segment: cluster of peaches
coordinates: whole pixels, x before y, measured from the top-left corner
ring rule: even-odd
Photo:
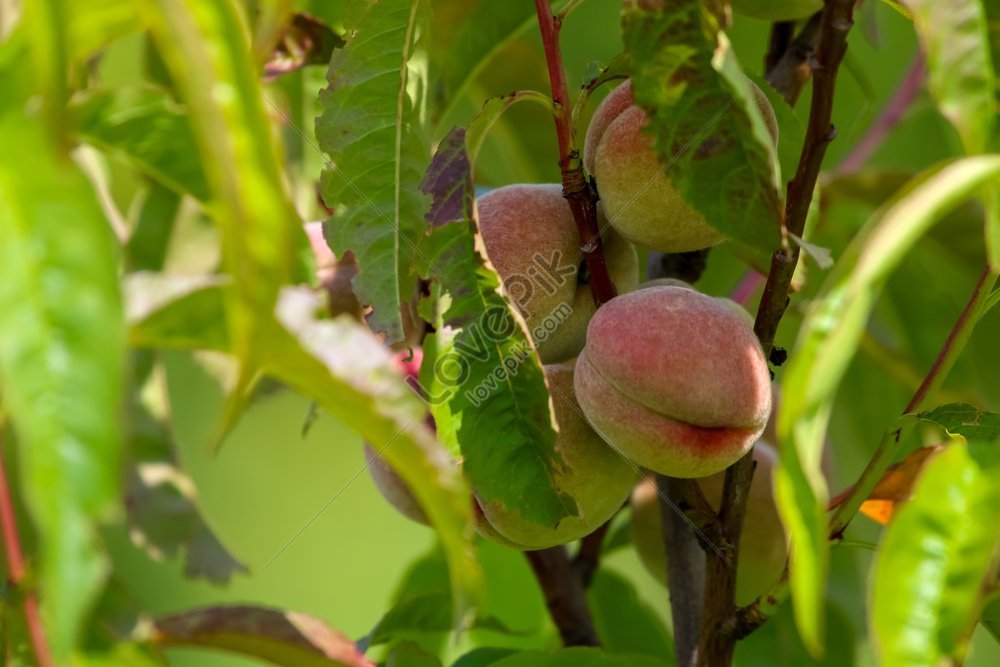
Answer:
[[[651,479],[643,479],[644,471],[697,480],[710,504],[720,503],[724,470],[754,447],[758,464],[741,549],[738,597],[748,601],[776,578],[785,560],[785,540],[771,493],[770,473],[776,453],[760,440],[772,410],[771,377],[748,312],[730,300],[704,295],[683,282],[666,279],[640,285],[635,244],[660,252],[684,252],[706,248],[723,241],[723,236],[681,199],[653,151],[651,137],[643,131],[647,116],[633,101],[630,81],[613,90],[595,111],[586,136],[584,163],[599,189],[598,216],[606,263],[619,295],[597,309],[594,304],[574,218],[559,185],[510,185],[486,193],[477,200],[478,225],[486,253],[525,322],[542,361],[557,426],[556,451],[562,461],[552,475],[557,489],[575,499],[579,513],[553,526],[533,523],[500,502],[474,501],[477,531],[491,540],[520,549],[541,549],[582,538],[610,519],[631,497],[633,539],[645,563],[658,578],[665,578],[665,552],[660,535],[659,502]],[[398,476],[370,450],[371,472],[386,498],[409,518],[425,522],[422,510]],[[777,143],[777,123],[765,95],[751,83],[759,109]],[[417,375],[412,363],[403,372]]]

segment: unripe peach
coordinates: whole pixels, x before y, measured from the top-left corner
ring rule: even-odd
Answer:
[[[773,22],[778,21],[786,21],[805,18],[822,9],[823,5],[822,0],[732,0],[731,4],[734,12],[746,16]]]
[[[609,223],[626,239],[654,250],[666,252],[684,252],[706,248],[722,241],[724,236],[706,221],[703,215],[686,203],[666,175],[664,166],[653,150],[653,138],[642,130],[647,123],[645,111],[633,103],[632,81],[626,81],[607,96],[595,112],[589,126],[585,143],[585,167],[595,178]],[[748,81],[773,139],[777,143],[777,122],[766,96],[753,83]]]
[[[550,363],[565,361],[575,356],[583,346],[587,324],[595,309],[574,218],[559,185],[529,185],[522,184],[498,188],[480,197],[477,202],[479,228],[488,257],[503,281],[506,290],[523,316],[543,362]],[[604,252],[610,275],[620,293],[635,289],[638,283],[638,264],[634,247],[611,230],[603,234]]]
[[[589,323],[586,344],[577,361],[575,379],[576,396],[589,423],[612,447],[637,464],[659,473],[684,478],[703,477],[716,473],[738,460],[759,438],[770,414],[771,394],[769,369],[750,322],[725,300],[710,297],[691,289],[673,286],[653,286],[614,298],[602,307]]]
[[[787,554],[786,539],[772,492],[773,473],[777,458],[774,449],[764,442],[758,442],[754,448],[753,457],[757,465],[749,492],[743,530],[740,537],[737,570],[736,604],[745,605],[764,593],[781,578]],[[635,488],[631,498],[631,532],[633,543],[642,562],[652,575],[662,582],[666,583],[666,554],[662,535],[660,505],[654,480],[648,478]],[[720,472],[697,482],[710,505],[717,511],[721,503],[725,472]]]
[[[574,397],[573,367],[565,364],[545,366],[544,370],[549,387],[558,428],[555,450],[562,458],[562,464],[554,471],[553,482],[558,491],[572,497],[577,505],[578,515],[565,518],[556,526],[543,525],[526,520],[517,512],[498,502],[478,502],[488,526],[479,526],[480,533],[492,539],[494,530],[502,539],[502,543],[518,545],[527,549],[540,549],[566,543],[587,535],[613,516],[626,500],[638,477],[636,468],[603,442],[584,420]]]

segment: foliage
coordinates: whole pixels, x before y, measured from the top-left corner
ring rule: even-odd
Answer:
[[[11,664],[70,665],[446,665],[480,667],[675,665],[688,638],[672,619],[668,593],[638,565],[624,507],[604,536],[529,555],[491,541],[472,495],[545,528],[582,511],[557,480],[564,467],[543,369],[523,319],[478,234],[474,196],[513,180],[563,182],[596,197],[574,151],[598,99],[621,77],[630,76],[656,154],[680,195],[730,240],[712,249],[696,287],[755,309],[768,273],[774,278],[801,247],[787,313],[760,312],[778,328],[771,364],[780,399],[773,432],[780,458],[774,490],[791,549],[787,572],[766,596],[693,639],[735,642],[734,665],[993,665],[1000,657],[1000,350],[1000,153],[1000,15],[990,0],[861,2],[850,23],[823,23],[853,0],[827,0],[827,13],[775,26],[740,13],[750,0],[537,1],[479,0],[7,0],[0,2],[0,513],[4,546],[3,649]],[[382,458],[429,524],[410,524],[382,501],[366,470],[373,462],[366,450]],[[848,51],[830,100],[815,94],[819,34],[847,34]],[[798,194],[785,188],[817,142],[830,145],[821,175]],[[676,503],[710,549],[725,518]],[[775,149],[748,82],[760,85],[776,112],[780,139]],[[326,294],[356,296],[364,317],[328,312]],[[803,235],[788,234],[788,210],[810,210]],[[420,375],[404,381],[399,364],[420,347]],[[555,102],[549,71],[565,75],[570,99]],[[540,35],[538,13],[552,9],[558,35]],[[757,66],[787,39],[784,65]],[[834,129],[815,125],[821,105],[831,104]],[[305,222],[322,220],[323,238],[307,238]]]

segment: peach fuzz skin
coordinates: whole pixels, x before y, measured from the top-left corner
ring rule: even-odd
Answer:
[[[762,351],[749,322],[725,302],[683,287],[655,286],[615,298],[599,310],[588,327],[586,346],[577,360],[575,387],[578,400],[590,424],[612,447],[637,464],[658,473],[685,478],[705,477],[724,469],[741,457],[761,436],[771,410],[771,392],[769,371]]]
[[[579,275],[583,257],[579,249],[579,236],[569,205],[562,196],[561,186],[553,184],[520,184],[501,187],[482,195],[477,201],[479,229],[487,255],[504,283],[505,289],[523,317],[543,363],[560,363],[575,357],[583,346],[587,324],[595,309],[589,283]],[[638,286],[638,262],[635,248],[612,230],[603,233],[604,252],[610,276],[620,293],[631,291]]]
[[[633,104],[632,81],[626,81],[607,96],[595,112],[587,131],[584,160],[587,170],[595,177],[602,201],[612,227],[628,240],[655,250],[666,252],[685,252],[709,247],[724,240],[724,236],[707,222],[702,215],[688,205],[673,186],[653,148],[653,138],[642,130],[648,121],[645,112]],[[773,141],[777,143],[777,123],[773,110],[763,92],[750,82],[756,103],[763,115]]]

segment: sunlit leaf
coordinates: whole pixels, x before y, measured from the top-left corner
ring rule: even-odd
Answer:
[[[791,579],[797,623],[806,645],[817,651],[822,642],[822,599],[828,561],[827,522],[825,511],[827,492],[819,461],[834,394],[857,348],[865,325],[884,282],[916,242],[942,215],[985,184],[1000,178],[1000,156],[966,158],[932,168],[916,178],[879,210],[849,245],[810,306],[785,373],[782,409],[778,421],[778,439],[785,443],[775,483],[781,514],[792,544]]]
[[[961,662],[979,610],[981,585],[1000,541],[1000,449],[996,445],[970,441],[968,445],[951,446],[928,463],[914,490],[913,498],[900,508],[887,530],[874,572],[871,608],[871,624],[878,641],[883,664],[933,667]]]
[[[626,3],[623,12],[624,41],[637,66],[632,75],[635,102],[647,111],[649,133],[655,138],[655,149],[671,181],[688,204],[704,215],[709,223],[730,238],[768,255],[778,246],[782,196],[778,181],[778,161],[766,125],[756,105],[748,82],[727,39],[714,18],[700,3],[680,0],[659,0]]]
[[[18,436],[23,493],[41,541],[40,583],[43,618],[56,660],[62,665],[67,661],[87,611],[101,585],[107,564],[93,525],[118,499],[120,441],[119,420],[124,354],[124,329],[114,239],[88,182],[71,161],[64,160],[42,133],[38,120],[9,114],[0,117],[0,246],[0,393]]]
[[[304,667],[374,667],[374,664],[361,655],[351,641],[319,619],[303,613],[261,607],[231,606],[208,608],[184,612],[157,619],[152,638],[155,643],[166,646],[192,646],[223,650],[268,661],[280,665],[294,665]]]
[[[929,459],[944,449],[943,445],[923,447],[913,452],[903,460],[889,467],[882,475],[875,487],[861,506],[860,511],[881,524],[887,524],[898,504],[909,498],[916,479]],[[845,500],[851,490],[849,488],[830,501],[830,508],[835,507]]]
[[[338,257],[348,250],[354,251],[361,268],[353,283],[359,301],[374,308],[368,320],[374,331],[385,331],[390,343],[404,338],[401,310],[415,297],[415,276],[412,272],[417,240],[425,227],[423,216],[427,204],[417,188],[429,159],[429,146],[424,126],[427,85],[425,48],[429,2],[425,0],[353,0],[347,22],[351,28],[345,47],[335,52],[328,71],[329,86],[320,93],[321,114],[316,120],[316,135],[320,147],[330,158],[322,175],[322,196],[334,214],[325,224],[325,236]]]

